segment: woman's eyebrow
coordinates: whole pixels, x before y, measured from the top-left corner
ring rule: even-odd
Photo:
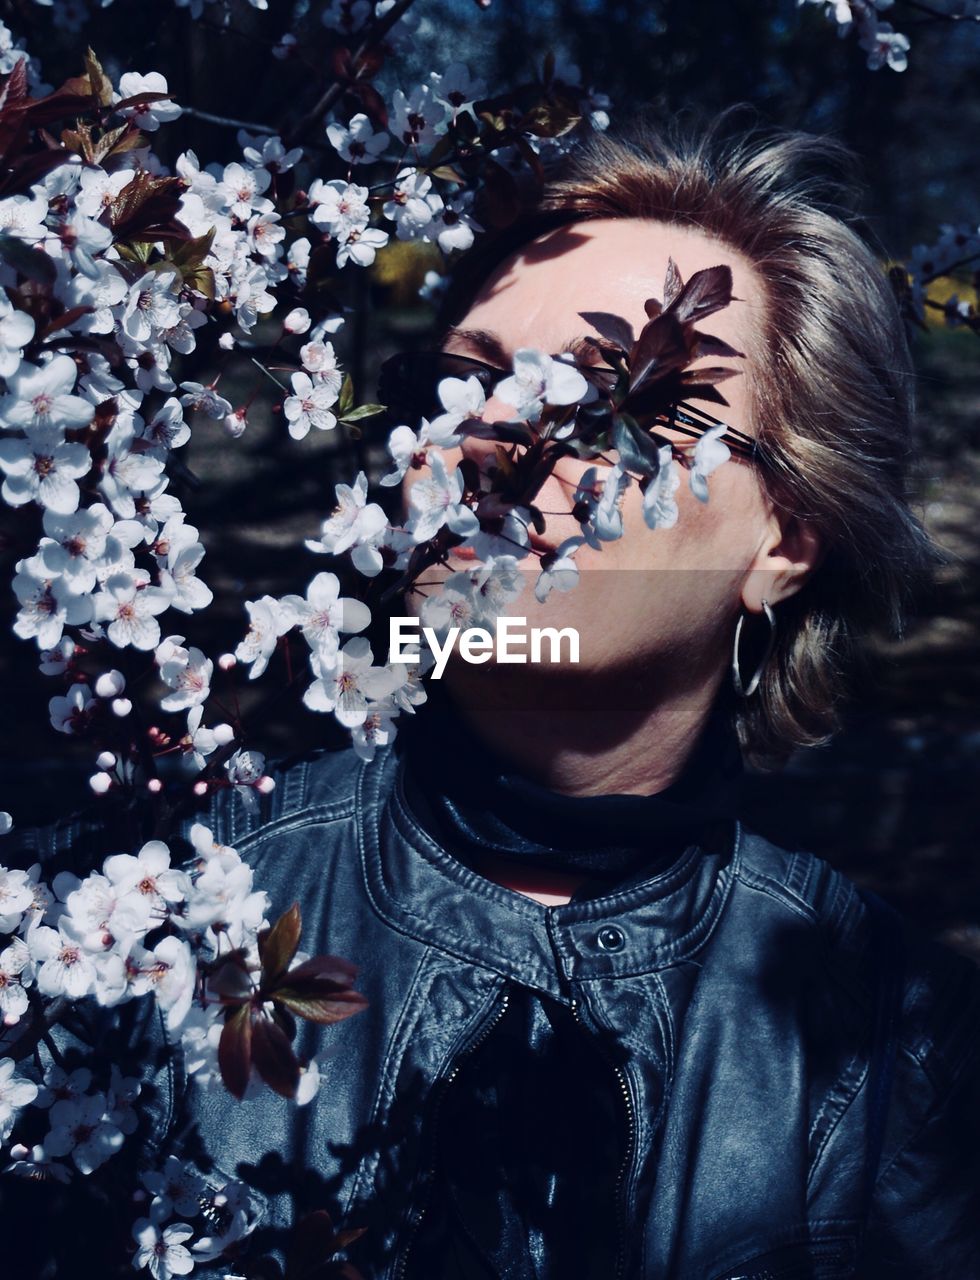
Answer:
[[[486,329],[452,326],[446,331],[443,346],[451,342],[477,352],[481,357],[507,367],[512,360],[498,335]]]
[[[452,342],[478,352],[480,356],[488,360],[495,361],[507,367],[511,365],[512,357],[500,337],[495,333],[486,329],[451,326],[446,332],[444,344]],[[597,352],[594,344],[587,336],[580,336],[568,340],[560,347],[560,352],[571,354],[580,360],[594,362]]]

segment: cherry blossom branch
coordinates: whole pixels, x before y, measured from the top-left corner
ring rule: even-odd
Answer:
[[[413,4],[415,0],[396,0],[395,4],[380,18],[375,21],[364,38],[351,57],[351,65],[356,69],[364,55],[381,42]],[[315,104],[284,136],[288,144],[294,144],[305,132],[310,125],[326,116],[327,112],[339,101],[350,85],[339,77],[328,87]]]

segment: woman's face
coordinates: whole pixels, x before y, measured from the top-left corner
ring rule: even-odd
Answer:
[[[793,589],[779,527],[753,464],[730,459],[710,474],[708,503],[700,502],[691,491],[685,469],[675,496],[680,511],[674,528],[652,530],[644,523],[640,490],[634,482],[622,500],[624,535],[595,549],[583,545],[575,556],[581,580],[569,593],[553,591],[545,603],[535,601],[533,588],[539,565],[536,554],[523,559],[527,580],[523,594],[507,611],[527,618],[529,626],[574,626],[580,633],[580,673],[609,671],[618,667],[684,670],[700,681],[729,661],[732,630],[741,603],[758,612],[763,596],[772,603]],[[734,302],[704,322],[703,329],[744,352],[753,350],[763,314],[763,294],[752,268],[730,249],[698,231],[650,221],[622,219],[577,224],[546,235],[507,260],[481,291],[467,315],[445,344],[448,351],[507,365],[517,349],[531,346],[552,355],[575,346],[583,336],[595,333],[578,313],[600,310],[627,318],[638,333],[645,321],[644,301],[661,297],[669,258],[673,258],[685,282],[696,271],[725,263],[732,269]],[[546,515],[547,528],[534,550],[554,548],[581,530],[572,512],[576,487],[590,464],[603,475],[609,467],[564,457],[540,492],[536,503]],[[754,434],[751,360],[726,361],[741,372],[720,386],[730,407],[691,400],[696,406],[750,435]],[[450,470],[464,454],[477,459],[494,452],[494,442],[466,440],[446,458]],[[483,416],[491,422],[513,416],[512,408],[493,397]],[[460,556],[451,567],[472,568],[472,560]],[[663,433],[680,443],[692,441],[682,433]],[[716,357],[703,357],[698,364],[718,364]],[[409,472],[408,485],[425,473]]]

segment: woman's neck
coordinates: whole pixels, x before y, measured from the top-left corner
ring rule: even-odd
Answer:
[[[655,688],[653,680],[629,676],[564,680],[512,678],[486,666],[446,671],[455,711],[480,741],[532,781],[567,796],[595,796],[607,794],[648,795],[664,790],[679,776],[696,745],[717,699],[722,672],[680,689]]]

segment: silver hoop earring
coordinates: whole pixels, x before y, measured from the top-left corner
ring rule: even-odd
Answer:
[[[741,610],[735,630],[732,663],[733,682],[736,694],[742,697],[749,697],[757,689],[767,662],[771,655],[775,641],[776,627],[775,615],[768,601],[764,599],[761,604],[769,625],[769,632],[764,652],[748,684],[743,684],[739,663],[739,646],[742,627],[746,611]]]

